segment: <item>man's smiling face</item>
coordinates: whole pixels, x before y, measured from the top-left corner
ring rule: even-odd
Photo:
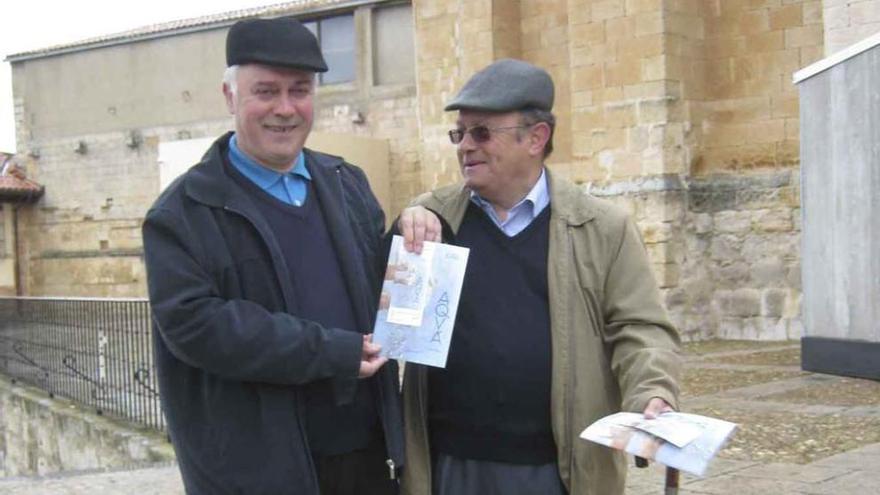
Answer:
[[[253,64],[241,65],[237,70],[235,91],[226,84],[223,88],[229,110],[234,116],[238,146],[243,152],[264,166],[280,171],[288,171],[302,149],[311,129],[313,120],[313,101],[315,82],[314,73],[290,68]]]
[[[490,129],[490,138],[482,143],[476,140],[468,132],[458,144],[457,153],[465,184],[485,199],[493,203],[508,207],[508,199],[521,199],[535,183],[541,172],[542,164],[540,154],[536,155],[535,146],[531,134],[530,126],[523,126],[519,112],[496,113],[467,110],[460,110],[456,125],[458,129],[464,131],[481,125]]]

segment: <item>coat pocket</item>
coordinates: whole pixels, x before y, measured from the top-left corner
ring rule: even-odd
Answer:
[[[573,255],[573,261],[576,286],[571,288],[576,293],[575,298],[580,302],[579,306],[585,313],[581,316],[575,315],[574,320],[577,325],[587,324],[591,327],[595,335],[602,336],[604,327],[604,316],[602,312],[604,291],[605,272],[601,270],[594,253],[589,253],[587,248],[582,243],[576,242],[577,230],[571,234],[571,248]]]

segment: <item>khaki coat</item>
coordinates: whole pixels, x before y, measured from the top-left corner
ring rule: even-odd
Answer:
[[[632,220],[619,208],[591,196],[569,181],[556,177],[548,171],[551,210],[547,275],[549,287],[552,365],[551,417],[560,475],[570,494],[611,495],[624,493],[626,458],[620,452],[580,439],[579,434],[587,426],[600,418],[621,410],[641,412],[652,397],[661,397],[678,410],[678,379],[680,372],[679,335],[667,318],[640,234]],[[431,467],[427,425],[427,368],[411,364],[406,367],[403,389],[406,445],[406,460],[402,483],[404,493],[410,495],[431,495]],[[470,191],[461,185],[454,185],[421,195],[415,202],[438,213],[457,234],[469,202]]]

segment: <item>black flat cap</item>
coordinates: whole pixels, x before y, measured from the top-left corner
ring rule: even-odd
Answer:
[[[498,112],[515,111],[530,108],[551,111],[554,99],[554,87],[552,79],[545,70],[521,60],[501,59],[489,65],[472,76],[462,88],[453,100],[446,105],[445,111],[462,110],[472,110]]]
[[[227,66],[249,64],[253,63],[286,67],[315,72],[326,72],[328,69],[316,37],[296,19],[285,17],[268,19],[249,19],[236,22],[229,30],[226,41],[226,56]]]

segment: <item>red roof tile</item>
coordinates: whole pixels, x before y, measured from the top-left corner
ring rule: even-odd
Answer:
[[[17,203],[22,202],[36,202],[42,195],[44,191],[44,187],[28,179],[9,174],[10,175],[0,175],[0,201]]]

